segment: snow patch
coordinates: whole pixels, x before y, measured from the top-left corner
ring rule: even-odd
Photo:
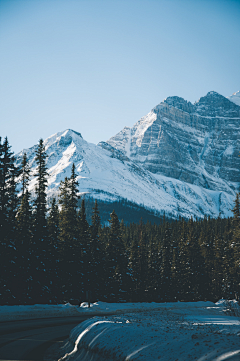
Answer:
[[[237,105],[239,105],[240,107],[240,91],[238,91],[232,94],[232,95],[227,97],[228,99]]]
[[[118,305],[125,313],[114,316],[108,316],[104,318],[95,317],[80,324],[72,330],[67,345],[67,353],[58,356],[60,360],[91,360],[95,361],[132,360],[138,361],[157,360],[172,361],[179,360],[186,361],[199,360],[206,361],[239,360],[240,350],[239,346],[240,326],[239,318],[224,314],[224,301],[221,300],[215,304],[211,302],[182,302],[158,304],[157,308],[152,304],[142,304],[142,312],[125,312],[130,308],[130,304]],[[114,310],[116,305],[102,303],[91,307],[102,307]]]

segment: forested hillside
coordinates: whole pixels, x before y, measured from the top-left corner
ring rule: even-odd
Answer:
[[[39,143],[35,155],[37,169],[34,175],[37,179],[35,194],[30,195],[28,188],[30,173],[27,157],[23,155],[21,167],[16,168],[10,146],[6,137],[0,147],[0,304],[22,304],[72,302],[79,302],[86,299],[86,291],[91,291],[93,301],[99,300],[114,301],[171,301],[216,300],[222,297],[227,298],[240,297],[240,217],[239,194],[237,194],[232,218],[224,219],[220,218],[214,219],[206,218],[202,220],[188,220],[181,219],[170,222],[163,218],[158,224],[144,223],[141,219],[136,223],[128,223],[120,222],[116,212],[112,210],[109,216],[109,225],[103,225],[97,202],[94,203],[90,223],[86,218],[85,199],[79,200],[75,167],[73,163],[71,175],[61,182],[59,199],[52,198],[51,207],[47,207],[47,180],[46,155],[42,139]],[[20,183],[20,193],[17,192],[17,179]]]

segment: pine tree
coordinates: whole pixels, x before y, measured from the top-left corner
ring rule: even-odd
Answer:
[[[75,170],[75,166],[73,163],[70,178],[66,178],[60,185],[60,192],[59,203],[61,207],[59,227],[60,229],[59,239],[60,241],[59,245],[60,265],[60,276],[63,281],[62,289],[61,292],[64,299],[69,299],[80,298],[79,293],[82,288],[82,266],[81,245],[79,242],[79,233],[80,233],[78,217],[78,183],[76,179],[77,177]]]
[[[47,188],[47,178],[48,176],[46,162],[47,155],[45,149],[42,138],[40,140],[35,155],[35,159],[37,166],[35,175],[36,177],[36,198],[34,202],[34,229],[32,246],[31,257],[31,273],[33,280],[32,298],[38,300],[38,302],[48,302],[50,293],[48,274],[47,274],[50,261],[48,258],[47,250],[48,246],[47,229],[47,196],[46,192]]]
[[[47,219],[46,220],[47,208],[47,196],[46,192],[47,186],[47,178],[48,176],[46,162],[47,155],[45,149],[42,138],[40,139],[36,153],[35,160],[37,164],[37,167],[35,175],[37,178],[37,183],[35,191],[37,196],[35,202],[35,233],[37,238],[41,241],[46,235]]]
[[[146,297],[146,292],[148,276],[148,254],[146,242],[146,235],[143,223],[141,219],[141,221],[137,228],[137,232],[132,243],[129,262],[130,272],[131,277],[132,281],[132,299],[140,301],[144,301]]]
[[[47,220],[48,236],[48,257],[51,261],[48,274],[50,278],[51,292],[55,299],[59,299],[61,297],[60,290],[60,277],[59,260],[59,236],[60,232],[59,223],[59,211],[57,203],[54,197],[51,202],[50,212]]]
[[[238,299],[239,301],[240,297],[240,198],[239,200],[240,195],[238,191],[234,202],[233,215],[234,213],[233,222],[233,237],[231,246],[233,250],[234,259],[234,263],[233,276],[235,285],[234,290],[234,297]]]
[[[149,241],[148,252],[148,264],[147,281],[146,288],[148,292],[148,300],[150,301],[155,300],[153,301],[158,301],[158,292],[159,284],[158,280],[159,276],[158,269],[159,269],[158,260],[158,250],[157,243],[152,240]]]
[[[200,300],[204,299],[204,281],[205,277],[204,266],[204,261],[200,251],[200,247],[196,235],[196,229],[195,224],[191,218],[188,225],[189,230],[187,236],[186,248],[187,256],[188,261],[187,262],[185,272],[185,276],[187,281],[188,287],[186,290],[186,300]]]
[[[92,292],[97,300],[101,296],[103,284],[103,276],[102,266],[104,258],[103,246],[101,243],[99,236],[99,232],[101,225],[101,219],[99,213],[98,207],[97,200],[95,200],[91,221],[90,232],[90,244],[91,266],[91,271],[89,276],[90,280],[89,281],[90,285],[94,285]]]
[[[23,304],[29,302],[29,292],[32,287],[31,282],[31,278],[29,277],[30,253],[30,246],[32,239],[32,233],[33,227],[32,220],[32,211],[30,203],[30,194],[28,191],[29,179],[30,173],[30,169],[26,155],[24,152],[23,158],[19,172],[20,176],[21,184],[21,190],[22,192],[20,205],[17,211],[16,222],[16,240],[15,244],[16,250],[16,263],[17,273],[16,277],[17,281],[17,298],[19,302]]]
[[[11,150],[7,137],[2,144],[0,139],[0,286],[2,290],[2,302],[8,303],[12,303],[16,302],[16,298],[14,294],[17,286],[16,281],[16,271],[17,273],[15,262],[17,256],[15,247],[16,227],[15,216],[16,216],[18,201],[16,187],[16,178],[18,174],[18,170],[14,164],[15,159]]]
[[[233,219],[234,227],[235,228],[239,228],[240,220],[240,198],[239,200],[240,195],[238,191],[236,194],[236,197],[234,201],[234,207],[232,211],[234,215]]]
[[[91,251],[91,247],[90,242],[91,244],[90,230],[89,225],[86,218],[85,203],[84,198],[81,203],[81,207],[79,211],[78,217],[78,239],[77,243],[78,251],[81,256],[81,263],[76,264],[79,274],[81,273],[83,275],[82,280],[82,287],[85,291],[89,291],[93,292],[94,285],[91,275],[93,271],[92,258]],[[79,278],[80,280],[80,275]]]
[[[128,271],[130,275],[131,279],[130,291],[131,293],[131,302],[135,302],[139,300],[138,296],[138,292],[139,272],[139,268],[138,239],[137,237],[134,237],[131,246],[130,251]]]
[[[27,188],[29,184],[30,174],[30,168],[26,153],[27,152],[24,152],[21,164],[20,175],[21,185],[22,197],[23,197]]]
[[[33,232],[33,221],[32,208],[30,204],[30,193],[26,187],[23,196],[22,194],[20,207],[19,207],[16,219],[17,223],[17,228],[16,247],[18,256],[16,262],[18,270],[18,295],[19,303],[23,303],[22,304],[31,302],[32,293],[33,285],[33,280],[31,274],[31,266],[33,266],[32,253],[32,247],[31,247]]]
[[[125,248],[122,239],[120,229],[120,224],[117,215],[114,210],[110,215],[110,227],[107,246],[106,251],[106,287],[109,300],[117,300],[124,299],[127,297],[124,295],[125,289],[126,279],[127,261],[125,253]]]
[[[223,263],[224,257],[224,244],[223,239],[222,239],[216,235],[215,234],[214,243],[214,259],[213,278],[212,282],[213,286],[213,295],[215,299],[219,299],[223,297],[223,289],[224,271],[224,267]]]
[[[164,234],[162,242],[161,251],[161,266],[160,270],[161,284],[161,296],[163,301],[169,301],[170,297],[171,287],[171,249],[170,251],[171,243],[171,231],[170,227],[168,223],[165,223],[165,227]]]
[[[11,229],[11,225],[12,221],[15,217],[17,205],[16,186],[15,178],[18,174],[18,169],[14,166],[15,159],[11,150],[7,137],[6,137],[3,144],[0,143],[0,233],[3,239]]]
[[[69,215],[68,209],[70,200],[69,183],[69,179],[66,177],[64,181],[61,181],[59,189],[60,191],[59,199],[59,203],[61,208],[59,218],[59,227],[60,231],[59,238],[59,257],[60,265],[59,263],[60,271],[59,276],[62,281],[62,285],[60,289],[61,297],[65,301],[68,294],[69,295],[72,287],[71,283],[72,279],[71,274],[72,274],[71,270],[72,254],[73,241],[75,238],[76,233],[75,228],[76,224],[72,229],[72,224],[71,219]]]
[[[187,243],[187,239],[188,227],[187,223],[184,219],[180,221],[179,233],[180,233],[178,245],[179,253],[178,260],[177,279],[175,279],[175,285],[177,281],[176,293],[177,293],[180,301],[185,300],[185,295],[187,294],[188,290],[188,281],[186,277],[186,269],[188,261],[188,256],[186,247]]]

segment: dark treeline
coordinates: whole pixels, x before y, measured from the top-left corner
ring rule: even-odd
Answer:
[[[98,199],[98,207],[101,217],[101,224],[107,224],[109,219],[109,215],[112,211],[114,209],[117,214],[119,219],[124,221],[124,223],[128,225],[131,223],[139,223],[140,218],[144,223],[149,222],[159,224],[163,222],[163,212],[162,214],[150,209],[146,209],[143,205],[139,205],[130,201],[121,198],[121,199],[112,202],[105,200]],[[94,208],[95,198],[85,195],[84,197],[85,201],[85,204],[87,219],[90,225],[91,223],[92,209]],[[165,221],[171,222],[174,217],[168,214],[169,217],[165,216]],[[106,192],[99,192],[101,198],[101,193],[106,197]],[[81,198],[79,201],[79,208],[81,205]]]
[[[91,224],[87,221],[84,198],[79,208],[78,185],[74,163],[70,177],[61,182],[58,200],[52,199],[50,207],[47,207],[47,180],[46,155],[42,139],[39,142],[35,158],[37,167],[34,175],[37,181],[34,198],[29,192],[30,169],[26,155],[24,153],[20,169],[16,168],[10,146],[6,138],[0,146],[0,304],[20,304],[78,302],[85,300],[86,291],[92,291],[92,301],[100,300],[112,302],[116,301],[155,301],[159,302],[172,301],[216,300],[222,297],[227,298],[239,297],[240,289],[240,217],[239,194],[237,194],[232,219],[227,219],[179,220],[170,222],[163,220],[160,224],[142,223],[132,223],[127,225],[119,220],[114,210],[110,215],[109,226],[102,226],[97,201],[93,206]],[[18,195],[16,179],[20,184],[21,190]]]

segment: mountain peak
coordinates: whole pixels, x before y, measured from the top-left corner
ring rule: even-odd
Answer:
[[[232,94],[232,95],[227,97],[229,100],[239,106],[240,106],[240,91],[238,91]]]
[[[193,110],[193,105],[192,103],[185,100],[184,98],[176,96],[169,96],[171,97],[167,97],[163,102],[168,104],[169,105],[182,110],[188,113],[191,113]]]
[[[56,133],[60,135],[60,133],[61,133],[61,136],[76,136],[82,138],[82,137],[81,133],[78,132],[71,129],[66,129],[65,131],[59,133]]]
[[[208,92],[206,96],[208,97],[211,96],[218,96],[222,97],[223,96],[219,94],[219,93],[215,91],[211,91],[209,92]]]
[[[226,98],[217,92],[213,91],[211,91],[206,94],[206,95],[202,97],[194,103],[194,105],[198,105],[200,103],[207,103],[212,102],[212,103],[217,101],[219,99],[226,99]]]
[[[198,114],[202,116],[215,117],[219,116],[222,117],[239,117],[239,108],[232,102],[228,99],[222,95],[214,91],[211,91],[194,103],[195,111]]]

